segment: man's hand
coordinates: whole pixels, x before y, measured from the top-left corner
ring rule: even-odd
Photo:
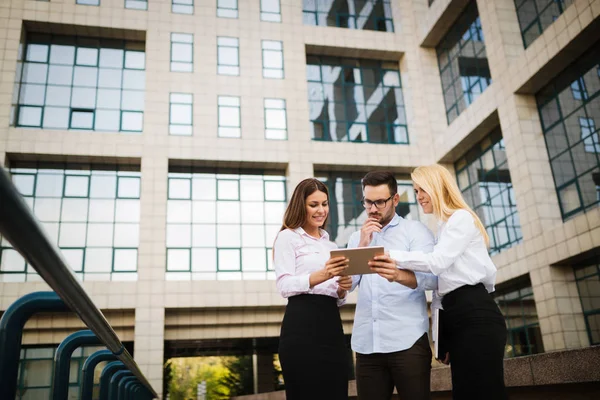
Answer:
[[[390,282],[397,282],[414,290],[417,286],[416,276],[413,271],[399,269],[396,265],[395,261],[387,254],[386,255],[376,256],[373,260],[369,262],[370,269],[389,281]]]
[[[352,285],[352,277],[350,276],[340,276],[337,282],[338,288],[337,290],[338,298],[342,299],[346,296],[347,292],[351,289]]]
[[[373,232],[381,232],[382,227],[380,223],[375,218],[369,217],[364,223],[361,229],[360,234],[360,239],[358,247],[368,247],[372,240]]]

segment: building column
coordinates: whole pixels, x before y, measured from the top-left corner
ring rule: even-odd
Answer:
[[[158,394],[162,397],[163,379],[165,308],[164,304],[165,292],[165,262],[166,252],[165,239],[167,188],[168,160],[164,155],[142,157],[141,174],[141,204],[140,243],[138,257],[138,286],[136,303],[134,341],[134,349],[135,359],[144,374]]]
[[[534,57],[532,50],[539,48],[534,41],[529,51],[525,52],[514,1],[506,0],[485,1],[478,0],[478,7],[484,33],[488,58],[493,84],[499,86],[498,115],[506,149],[506,153],[519,214],[524,243],[516,246],[516,259],[511,262],[521,261],[525,267],[518,271],[511,269],[514,265],[506,265],[512,278],[529,272],[531,280],[545,351],[573,348],[589,345],[587,338],[579,296],[571,268],[550,266],[547,260],[544,232],[560,227],[563,223],[535,96],[515,94],[509,70],[509,64],[522,57]]]

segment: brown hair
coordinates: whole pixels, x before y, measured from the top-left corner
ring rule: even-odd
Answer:
[[[327,199],[329,200],[329,195],[327,187],[324,183],[314,178],[307,178],[300,182],[295,188],[289,203],[286,209],[283,219],[283,224],[280,230],[281,231],[285,229],[295,229],[304,225],[307,217],[306,206],[306,198],[317,191],[321,191],[327,195]],[[329,215],[327,216],[322,226],[326,226]]]
[[[361,182],[363,191],[364,191],[365,186],[379,186],[385,184],[388,186],[390,194],[392,196],[396,194],[398,190],[397,182],[395,177],[393,173],[389,171],[374,171],[368,173],[362,178]]]

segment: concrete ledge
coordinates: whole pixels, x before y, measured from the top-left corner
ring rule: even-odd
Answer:
[[[525,399],[549,398],[556,399],[569,399],[600,398],[595,396],[600,393],[600,345],[587,348],[560,351],[515,358],[505,360],[505,382],[512,398]],[[432,369],[431,382],[432,398],[437,399],[451,398],[451,380],[449,367],[441,367]],[[261,394],[233,397],[238,400],[285,400],[285,394],[282,390]],[[355,381],[349,381],[349,398],[357,397]]]

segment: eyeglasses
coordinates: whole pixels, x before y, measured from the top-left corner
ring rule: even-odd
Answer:
[[[364,198],[360,201],[365,209],[370,209],[374,204],[377,209],[379,209],[384,208],[386,204],[394,195],[392,195],[386,199],[385,200],[381,199],[374,201],[369,200]]]

